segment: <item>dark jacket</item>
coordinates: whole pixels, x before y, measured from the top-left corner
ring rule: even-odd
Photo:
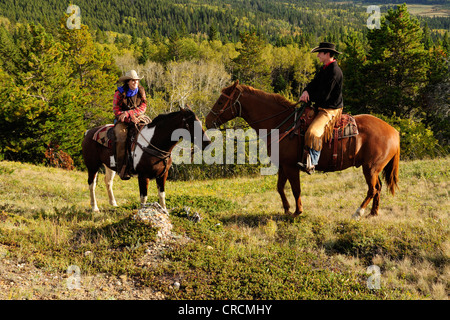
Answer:
[[[307,85],[305,89],[308,93],[311,101],[315,103],[316,108],[320,107],[326,109],[337,109],[343,107],[342,86],[343,84],[343,75],[341,70],[336,61],[335,61],[325,67],[322,67],[316,74],[313,80]]]

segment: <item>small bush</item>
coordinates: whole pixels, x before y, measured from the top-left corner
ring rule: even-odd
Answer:
[[[434,136],[433,132],[421,122],[413,119],[399,117],[394,114],[391,118],[381,115],[376,116],[387,122],[400,132],[401,160],[416,159],[423,159],[427,157],[433,158],[439,155],[439,151],[440,147],[437,140]]]

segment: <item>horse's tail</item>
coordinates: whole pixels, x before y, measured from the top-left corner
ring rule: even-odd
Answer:
[[[384,168],[383,173],[385,180],[392,195],[395,195],[395,189],[398,188],[398,184],[399,178],[398,179],[399,171],[400,147],[401,146],[398,146],[396,154],[394,156]]]

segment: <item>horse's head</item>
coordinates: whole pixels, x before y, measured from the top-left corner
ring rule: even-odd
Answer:
[[[206,118],[205,123],[207,128],[216,128],[230,120],[236,117],[241,115],[241,107],[239,102],[239,98],[242,93],[241,89],[238,87],[239,81],[237,80],[234,84],[230,86],[223,89],[220,96],[210,111]]]
[[[202,150],[203,150],[212,142],[202,127],[202,123],[188,105],[184,108],[180,108],[180,113],[182,116],[182,128],[188,130],[190,134],[191,142],[199,147],[201,146]]]

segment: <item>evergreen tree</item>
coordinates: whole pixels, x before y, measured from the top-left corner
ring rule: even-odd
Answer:
[[[131,33],[132,36],[130,42],[130,46],[137,46],[138,44],[138,37],[135,30],[134,29]]]
[[[138,60],[139,62],[139,64],[145,65],[145,64],[150,58],[151,51],[150,44],[150,43],[147,37],[144,37],[143,41],[142,39],[141,50],[141,54]]]
[[[180,59],[182,50],[181,45],[179,34],[176,30],[170,35],[169,39],[168,48],[168,55],[167,60],[170,61],[176,61]]]
[[[271,82],[271,73],[270,66],[264,58],[263,53],[265,42],[257,35],[255,31],[250,32],[244,32],[240,34],[240,36],[242,47],[237,49],[239,55],[232,61],[234,67],[233,74],[235,79],[239,79],[241,83],[243,83],[265,91],[272,91]]]
[[[429,83],[423,90],[423,98],[422,105],[424,122],[431,128],[438,139],[441,145],[447,148],[447,151],[450,151],[450,147],[449,143],[450,139],[450,112],[449,114],[450,106],[450,62],[444,48],[440,46],[435,46],[429,50],[429,62],[430,68],[427,75]]]
[[[114,85],[117,79],[119,72],[114,60],[107,48],[95,45],[91,34],[88,27],[83,24],[80,29],[67,29],[62,22],[59,29],[61,42],[65,45],[65,59],[71,66],[74,71],[71,76],[74,78],[75,84],[80,90],[80,94],[77,98],[77,109],[81,116],[85,119],[87,127],[91,127],[112,121],[112,96],[115,89]]]
[[[10,34],[3,25],[0,25],[0,66],[7,72],[11,74],[16,74],[20,59],[20,54],[19,50],[15,44],[13,39]]]
[[[431,37],[431,32],[429,28],[427,23],[426,22],[423,28],[423,38],[422,42],[424,45],[424,49],[427,50],[433,47],[433,41]]]
[[[1,131],[0,140],[1,152],[5,158],[23,161],[38,162],[44,158],[45,147],[49,142],[54,142],[62,146],[65,150],[73,151],[73,139],[79,140],[76,134],[83,134],[76,129],[78,115],[73,112],[75,104],[73,98],[76,94],[73,82],[67,75],[71,73],[71,67],[63,58],[63,46],[54,39],[42,26],[28,25],[22,25],[16,35],[16,45],[20,55],[20,59],[14,67],[17,71],[14,76],[2,74],[1,82],[3,86],[0,96],[2,103],[0,110],[0,123]],[[69,128],[75,129],[69,133]]]
[[[394,113],[403,116],[413,116],[418,106],[417,101],[421,89],[426,85],[429,66],[427,60],[427,52],[422,44],[423,34],[417,19],[409,15],[406,5],[401,5],[395,10],[390,9],[386,17],[382,18],[380,29],[369,30],[367,37],[370,47],[368,54],[367,75],[367,82],[370,95],[370,105],[376,112],[390,115]]]
[[[214,25],[211,25],[209,29],[208,40],[210,41],[214,41],[219,39],[218,34],[218,32]]]
[[[366,75],[364,70],[366,63],[366,52],[364,46],[363,41],[357,33],[351,33],[344,42],[346,47],[341,58],[340,66],[342,69],[344,76],[343,93],[345,108],[346,112],[355,114],[368,112],[366,108],[368,102],[367,97]]]
[[[3,62],[7,59],[0,58],[0,83],[4,89],[0,92],[0,101],[2,105],[0,112],[0,156],[4,158],[38,163],[43,160],[46,146],[50,143],[56,144],[71,155],[77,165],[81,164],[80,149],[84,131],[91,126],[112,121],[111,103],[114,90],[114,83],[117,78],[117,69],[110,53],[103,47],[95,46],[88,29],[84,26],[80,29],[68,30],[65,26],[56,32],[47,32],[41,25],[24,25],[18,26],[12,37],[0,27],[0,36],[3,40],[0,49],[1,53],[8,57],[8,63]]]
[[[162,42],[162,39],[160,34],[158,30],[156,29],[152,32],[151,39],[152,43],[157,45]]]
[[[449,54],[450,56],[450,42],[448,34],[448,31],[446,31],[443,37],[442,44],[442,46],[448,57]]]

